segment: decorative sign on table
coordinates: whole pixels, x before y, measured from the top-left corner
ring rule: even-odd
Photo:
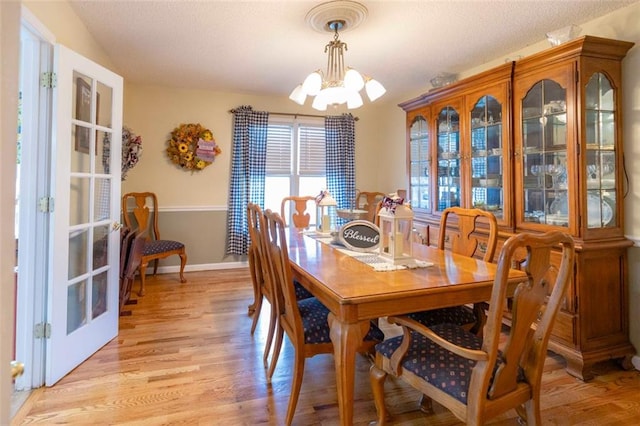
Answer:
[[[354,220],[342,226],[339,232],[338,237],[340,241],[344,246],[353,251],[366,252],[374,251],[378,249],[380,242],[380,229],[374,224],[365,220]]]

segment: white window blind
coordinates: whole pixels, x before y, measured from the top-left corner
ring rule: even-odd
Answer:
[[[299,160],[298,164],[299,170],[299,175],[304,176],[325,176],[325,132],[324,127],[299,126]]]
[[[274,125],[270,124],[268,127],[267,140],[266,171],[267,175],[291,175],[292,169],[292,154],[293,128],[289,125]]]

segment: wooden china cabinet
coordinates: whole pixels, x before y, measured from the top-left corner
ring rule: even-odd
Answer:
[[[623,202],[626,186],[623,159],[621,100],[621,61],[634,43],[585,36],[468,78],[400,104],[407,114],[407,158],[411,204],[415,212],[415,223],[425,242],[436,244],[440,211],[449,206],[475,207],[494,212],[499,222],[501,243],[517,232],[543,232],[553,229],[565,231],[574,237],[577,251],[573,282],[554,326],[549,348],[566,359],[568,373],[585,380],[593,377],[592,364],[607,359],[619,359],[623,368],[631,368],[631,358],[635,351],[628,338],[629,326],[627,272],[627,250],[632,244],[623,234]],[[481,228],[477,236],[482,241],[486,234]]]

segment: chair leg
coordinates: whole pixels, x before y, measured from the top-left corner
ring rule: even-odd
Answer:
[[[420,410],[422,413],[429,414],[433,414],[434,412],[433,410],[432,399],[426,395],[423,394],[421,398],[420,405]]]
[[[181,283],[185,283],[187,281],[184,277],[184,270],[186,265],[187,259],[186,252],[183,252],[179,254],[180,260],[181,258],[180,273],[180,279]]]
[[[263,356],[263,363],[265,368],[269,367],[268,366],[268,357],[271,347],[277,323],[277,313],[275,307],[271,305],[270,308],[270,313],[269,328]],[[278,359],[272,359],[272,363],[276,363]]]
[[[286,418],[286,424],[287,426],[291,425],[299,396],[304,373],[305,359],[302,348],[295,349],[295,361],[294,372],[290,394]]]
[[[254,301],[253,308],[254,306],[253,312],[250,312],[253,316],[252,324],[251,329],[251,335],[255,335],[254,334],[262,308],[262,303],[264,298],[262,294],[260,293],[256,295],[255,303]]]
[[[248,307],[248,315],[253,315],[258,307],[258,299],[262,299],[262,293],[261,293],[259,280],[256,274],[254,260],[255,255],[254,251],[250,248],[248,253],[249,267],[254,294],[254,299],[252,303]],[[255,327],[255,319],[252,328],[251,334],[253,334]]]
[[[526,413],[525,424],[532,426],[541,425],[540,405],[539,394],[536,396],[534,393],[534,397],[525,403],[524,405]]]
[[[272,355],[271,363],[269,365],[267,376],[267,382],[270,383],[275,369],[281,348],[283,340],[284,330],[278,322],[276,325],[276,337]]]
[[[384,398],[384,385],[387,375],[387,373],[379,368],[374,364],[370,367],[370,381],[375,404],[378,417],[376,425],[380,426],[384,426],[389,418],[389,415],[386,409]]]
[[[153,273],[154,277],[157,273],[157,271],[159,263],[159,259],[155,259],[154,262],[154,266]]]
[[[144,262],[142,263],[141,263],[139,268],[140,274],[140,288],[138,294],[140,296],[144,296],[145,292],[145,281],[146,271],[148,264],[148,262]]]

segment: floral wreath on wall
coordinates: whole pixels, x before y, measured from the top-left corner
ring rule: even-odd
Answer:
[[[121,161],[121,182],[126,179],[128,171],[138,164],[142,155],[142,140],[141,136],[134,134],[130,128],[123,126],[122,128]],[[105,133],[103,140],[102,162],[106,173],[109,173],[110,167],[111,138],[111,133]]]
[[[122,154],[121,179],[123,182],[126,178],[128,171],[134,167],[139,162],[142,155],[142,141],[141,136],[134,134],[130,128],[123,126],[122,133]]]
[[[199,171],[210,165],[221,152],[221,150],[216,143],[211,131],[198,123],[196,124],[191,123],[187,124],[182,124],[174,129],[171,134],[171,138],[168,142],[169,145],[166,150],[169,159],[175,164],[185,169],[193,171]]]

